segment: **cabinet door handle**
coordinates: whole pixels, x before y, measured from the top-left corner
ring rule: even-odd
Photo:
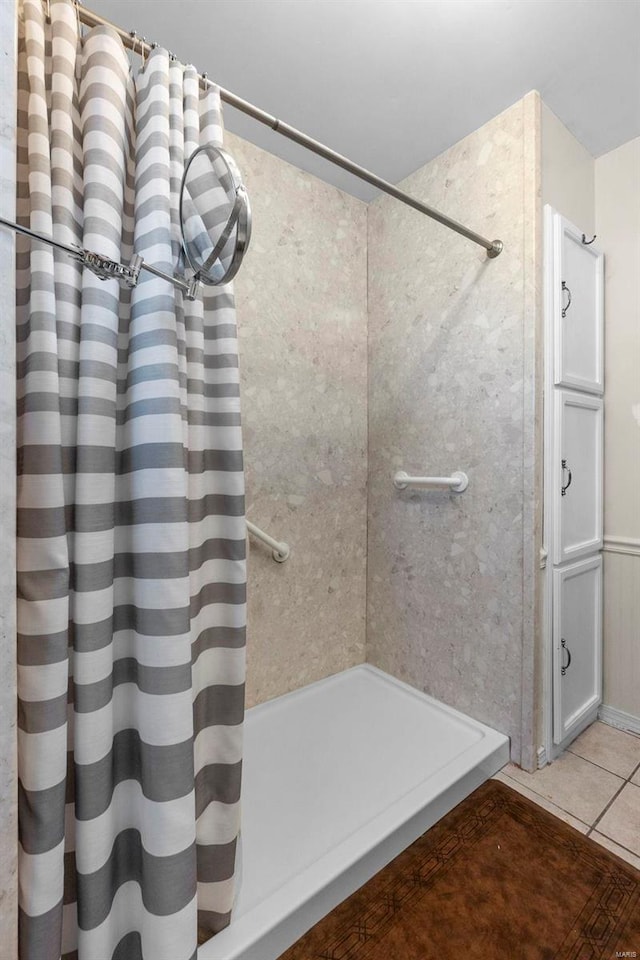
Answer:
[[[570,650],[566,644],[565,638],[561,638],[561,643],[562,651],[567,653],[568,659],[566,664],[561,667],[561,675],[565,676],[566,673],[571,664],[572,659]]]
[[[565,318],[568,311],[571,305],[572,298],[570,289],[567,285],[565,281],[562,281],[562,291],[567,293],[568,297],[568,300],[566,304],[562,309],[562,318]]]
[[[572,472],[568,466],[566,459],[563,459],[561,463],[562,469],[561,496],[565,496],[567,491],[570,486],[572,482]],[[564,472],[567,471],[568,475],[568,480],[566,484],[564,484]]]

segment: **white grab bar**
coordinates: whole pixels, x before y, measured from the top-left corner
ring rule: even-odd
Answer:
[[[449,488],[453,492],[460,493],[466,490],[469,481],[467,475],[461,471],[454,472],[451,476],[445,477],[416,477],[410,476],[404,471],[398,471],[394,477],[394,486],[399,490],[403,490],[409,487],[414,487],[428,489]]]
[[[246,520],[246,525],[249,532],[257,538],[272,548],[272,556],[275,561],[282,563],[286,561],[290,555],[290,546],[285,542],[281,542],[277,541],[248,520]]]

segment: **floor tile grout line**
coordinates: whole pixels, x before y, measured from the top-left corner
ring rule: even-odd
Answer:
[[[593,831],[613,804],[618,797],[622,791],[627,785],[628,781],[624,781],[622,785],[616,792],[601,812],[592,825],[591,830]]]
[[[632,779],[640,769],[640,762],[635,766],[626,778],[577,753],[569,748],[565,751],[620,780],[621,784],[613,795],[603,808],[600,813],[591,824],[579,817],[572,811],[568,810],[559,803],[538,792],[534,787],[524,783],[507,773],[504,767],[499,772],[513,783],[523,787],[555,807],[588,827],[586,835],[588,837],[596,830],[597,826],[618,797],[627,784],[640,787],[632,782]],[[636,855],[633,850],[628,850],[629,853]],[[627,850],[622,844],[617,844]],[[530,776],[535,777],[535,773]]]
[[[608,768],[596,762],[573,751],[567,747],[565,752],[571,753],[574,756],[587,762],[605,771],[623,779],[625,779],[622,774],[616,773]],[[640,766],[640,762],[638,766],[634,767],[629,777],[633,777]]]
[[[610,730],[618,731],[619,732],[635,738],[637,739],[640,738],[640,732],[636,732],[635,730],[628,729],[624,727],[615,725],[609,721],[599,718],[594,722],[603,724]]]
[[[579,823],[587,827],[587,831],[583,835],[587,838],[592,838],[592,834],[596,833],[610,841],[630,855],[636,858],[640,857],[638,853],[603,832],[596,829],[596,827],[608,809],[619,795],[630,780],[624,781],[622,785],[602,811],[592,825],[578,817],[573,813],[560,806],[543,795],[538,793],[502,771],[498,771],[517,787],[522,787],[542,800],[566,814]],[[631,776],[635,775],[637,768],[635,768]]]
[[[596,833],[600,836],[604,837],[625,851],[640,860],[640,855],[634,851],[618,841],[612,838],[607,834],[602,833],[601,831],[597,831],[591,828],[589,833],[585,836],[590,837],[592,833]]]
[[[627,781],[628,783],[632,783],[633,786],[637,785],[632,782],[632,779],[640,769],[640,763],[638,763],[638,764],[631,773]]]
[[[618,791],[619,792],[625,784],[629,781],[620,775],[613,772],[597,764],[592,761],[580,756],[577,754],[572,754],[585,762],[590,764],[597,768],[623,782]],[[572,811],[567,810],[555,801],[551,800],[544,795],[540,793],[532,787],[527,784],[521,784],[531,790],[537,795],[542,797],[548,802],[552,803],[560,809],[569,814],[577,819],[581,819],[571,812]],[[519,783],[522,782],[505,772],[504,775],[508,777],[514,782]],[[633,777],[635,774],[637,768],[634,768],[630,776]],[[530,775],[533,779],[539,771],[536,771],[536,773]],[[504,768],[502,768],[501,772],[504,772]],[[568,749],[564,752],[570,752]],[[581,820],[582,823],[587,821]],[[602,812],[605,813],[604,809]],[[547,766],[551,766],[550,764]]]
[[[550,804],[589,828],[589,822],[584,820],[576,815],[576,814],[566,809],[556,802],[552,800],[525,784],[523,784],[518,780],[504,773],[504,776],[508,778],[511,782],[528,790],[546,802]]]
[[[634,784],[633,779],[640,770],[640,762],[635,765],[626,777],[622,776],[594,761],[575,752],[569,747],[565,750],[574,756],[615,777],[620,781],[620,785],[591,824],[580,818],[573,812],[564,808],[561,804],[538,792],[534,787],[524,783],[509,774],[504,767],[498,772],[514,785],[514,788],[521,787],[562,812],[587,827],[585,837],[590,838],[594,832],[606,838],[632,856],[639,857],[637,853],[601,831],[597,828],[605,815],[615,802],[628,784],[640,788],[640,784]],[[532,779],[536,776],[532,774]]]
[[[503,771],[499,771],[508,779],[517,786],[520,786],[544,800],[549,804],[567,814],[580,823],[588,827],[587,832],[583,835],[589,838],[595,832],[609,840],[634,857],[639,857],[638,853],[608,835],[596,830],[596,826],[630,780],[624,781],[618,790],[607,804],[591,826],[585,821],[548,798],[516,780]],[[634,768],[631,776],[635,775],[638,768]]]

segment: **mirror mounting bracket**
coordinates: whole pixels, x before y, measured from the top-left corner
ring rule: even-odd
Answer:
[[[140,271],[143,265],[143,257],[134,254],[128,265],[112,260],[105,256],[86,249],[78,249],[78,253],[72,256],[101,280],[116,279],[125,283],[130,288],[136,287],[139,277]]]
[[[158,269],[147,264],[140,255],[134,254],[131,258],[128,265],[115,261],[96,253],[84,249],[78,251],[76,258],[101,280],[116,279],[125,283],[130,288],[137,286],[141,270],[147,271],[171,283],[177,288],[182,290],[186,299],[194,302],[198,297],[200,283],[199,278],[195,277],[190,280],[176,276],[172,276]]]
[[[200,282],[198,277],[194,277],[190,282],[187,282],[187,290],[185,290],[185,298],[190,301],[196,300],[199,292]]]

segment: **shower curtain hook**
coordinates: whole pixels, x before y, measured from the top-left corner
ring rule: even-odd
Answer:
[[[138,38],[136,30],[129,30],[129,35],[131,39],[130,53],[135,56],[136,52],[136,47]],[[135,71],[136,67],[132,60],[130,56],[128,58],[131,71]]]
[[[77,25],[78,37],[83,40],[83,24],[81,19],[80,10],[80,4],[79,0],[75,0],[75,5]]]
[[[145,64],[145,46],[147,42],[147,38],[143,36],[140,40],[140,54],[142,62],[143,68]]]

